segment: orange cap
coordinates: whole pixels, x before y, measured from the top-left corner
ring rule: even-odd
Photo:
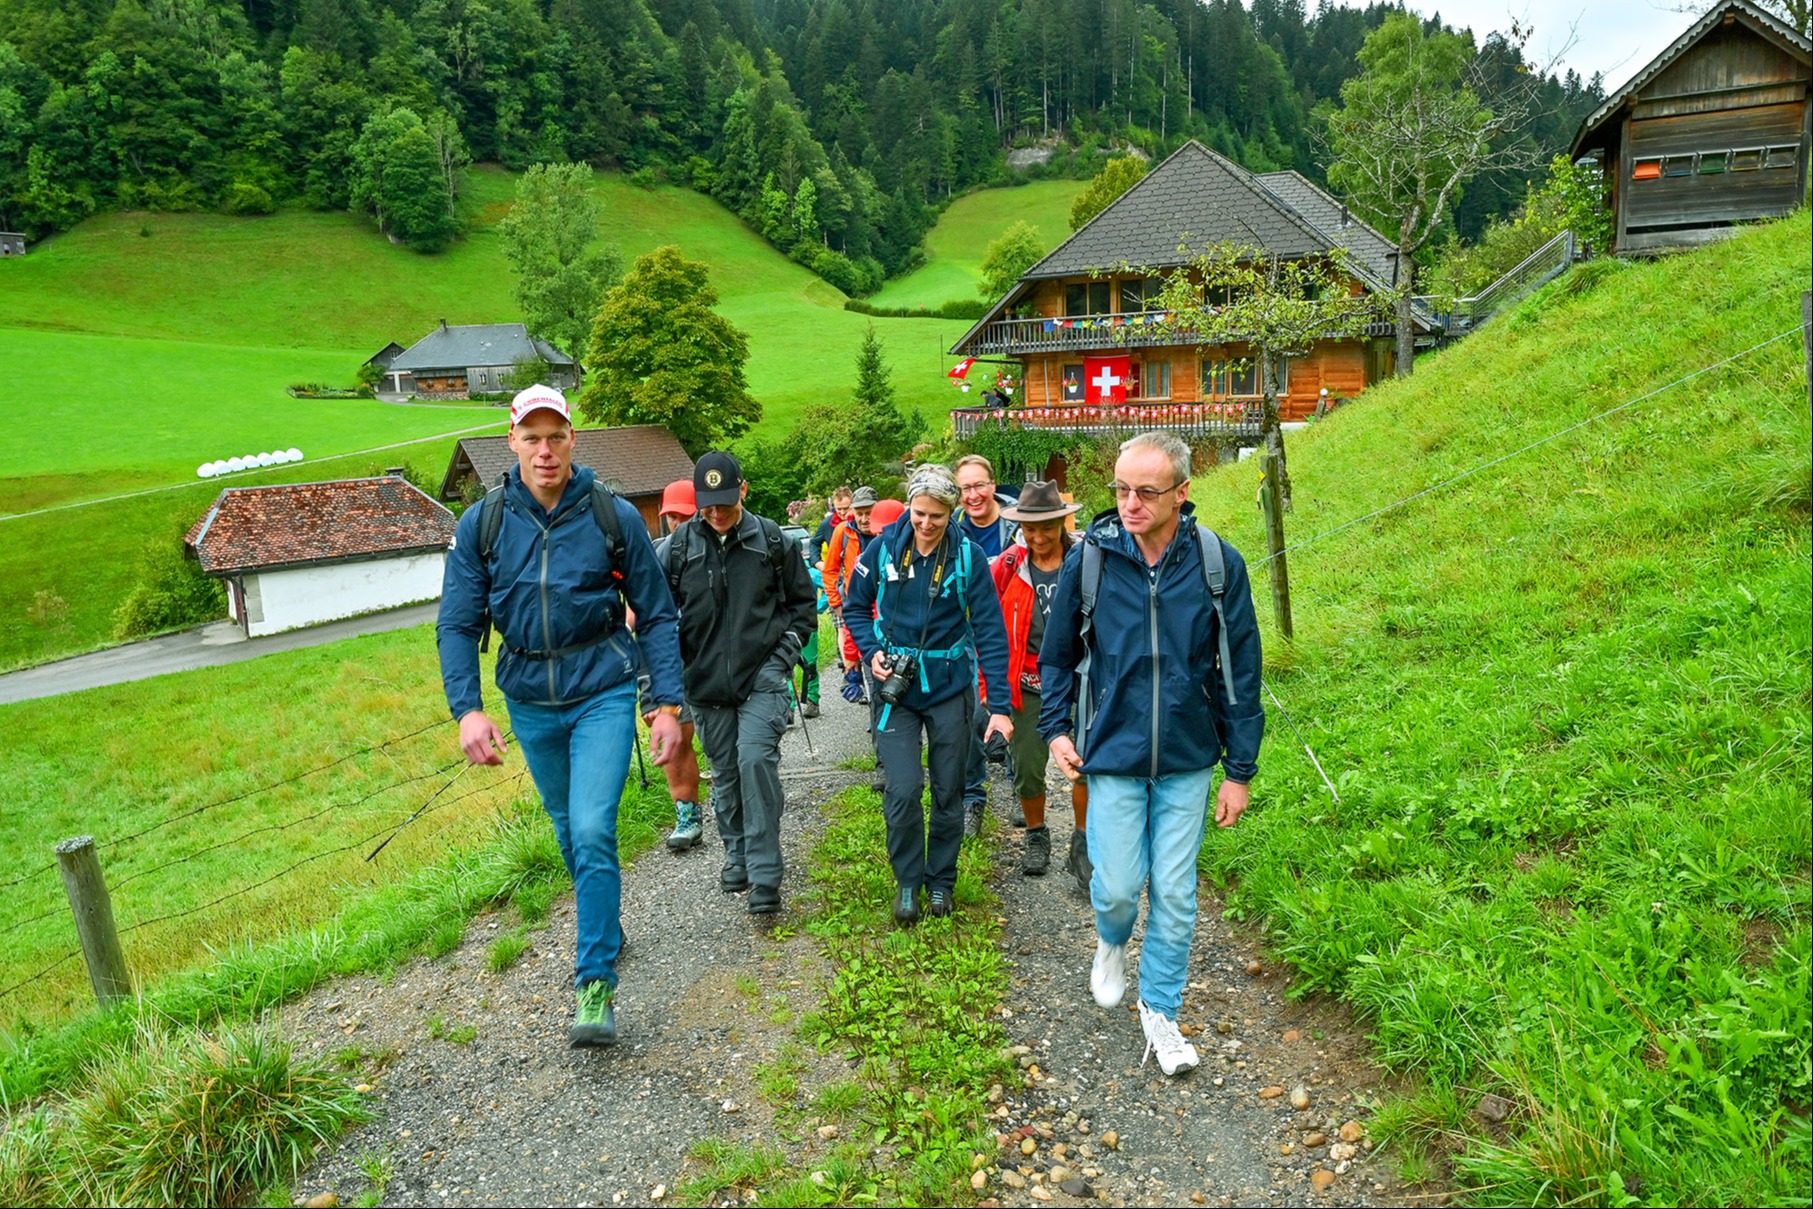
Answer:
[[[689,518],[696,513],[694,486],[690,479],[675,480],[667,485],[663,492],[660,514]]]

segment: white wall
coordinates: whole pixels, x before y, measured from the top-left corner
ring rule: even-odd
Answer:
[[[244,575],[248,635],[255,637],[341,618],[438,598],[442,587],[444,553],[432,553],[251,574]]]

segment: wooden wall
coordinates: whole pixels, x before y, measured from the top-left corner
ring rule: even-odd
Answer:
[[[1280,397],[1280,412],[1286,420],[1306,419],[1313,414],[1321,389],[1326,388],[1332,400],[1358,396],[1367,386],[1365,347],[1360,340],[1323,342],[1306,356],[1290,360],[1287,390]],[[1242,358],[1248,354],[1244,347],[1175,346],[1166,348],[1126,350],[1135,363],[1167,361],[1171,364],[1171,391],[1166,401],[1182,403],[1202,402],[1202,363],[1207,360]],[[1062,369],[1065,364],[1082,364],[1084,353],[1075,351],[1058,354],[1041,354],[1023,358],[1023,405],[1031,407],[1078,405],[1064,402],[1062,391]],[[1094,355],[1106,355],[1117,350],[1099,350]]]

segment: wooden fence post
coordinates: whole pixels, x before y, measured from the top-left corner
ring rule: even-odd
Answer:
[[[1294,640],[1284,534],[1282,486],[1271,447],[1262,445],[1262,463],[1264,478],[1263,505],[1267,531],[1269,576],[1272,592],[1275,620],[1286,641]]]
[[[108,890],[103,877],[92,837],[84,835],[65,840],[55,846],[55,851],[95,996],[102,1007],[132,994],[131,982],[116,929]]]
[[[1813,291],[1803,291],[1803,351],[1808,369],[1810,398],[1813,398]]]

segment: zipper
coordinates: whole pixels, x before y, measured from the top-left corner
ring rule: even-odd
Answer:
[[[1160,641],[1158,621],[1158,596],[1160,580],[1179,541],[1174,537],[1157,567],[1149,570],[1149,602],[1148,611],[1150,644],[1152,661],[1151,682],[1150,778],[1155,780],[1159,775],[1159,726],[1161,709],[1160,656]]]

